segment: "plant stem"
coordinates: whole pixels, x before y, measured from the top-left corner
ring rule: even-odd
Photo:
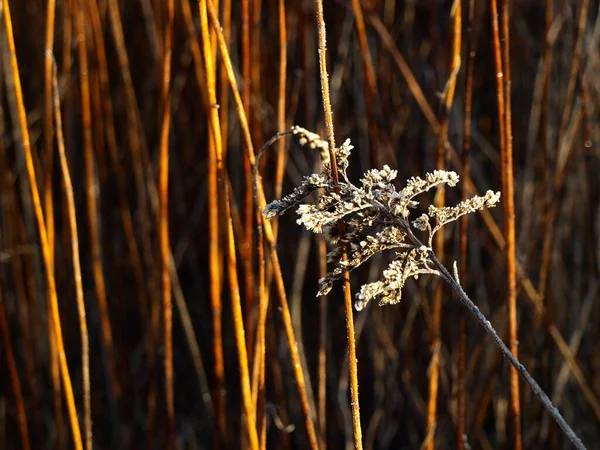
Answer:
[[[491,324],[479,309],[468,296],[459,283],[448,271],[444,265],[439,261],[434,252],[430,249],[430,256],[431,260],[439,271],[446,282],[448,282],[458,295],[461,302],[475,317],[485,330],[492,338],[504,356],[520,375],[530,386],[535,394],[540,400],[545,408],[577,449],[585,449],[585,446],[565,420],[546,394],[526,369],[513,354],[502,340]],[[423,245],[414,235],[404,222],[403,227],[407,232],[409,238],[418,249]]]
[[[354,447],[358,450],[362,448],[362,433],[361,429],[358,384],[358,375],[356,355],[356,350],[350,280],[349,272],[343,272],[343,286],[347,333],[351,405],[353,428]],[[332,179],[335,185],[339,185],[339,181],[335,151],[335,145],[333,121],[326,61],[326,30],[323,12],[323,0],[316,0],[319,52],[320,78],[321,82],[323,102],[329,148]],[[344,231],[344,222],[340,220],[338,224],[340,239],[343,241]],[[347,260],[347,246],[342,242],[341,248],[342,260]]]

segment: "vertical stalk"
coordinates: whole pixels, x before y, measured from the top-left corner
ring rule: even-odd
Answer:
[[[68,214],[73,263],[73,272],[75,284],[77,306],[81,336],[83,392],[84,414],[85,446],[86,450],[92,450],[91,392],[90,381],[89,354],[89,340],[86,319],[86,311],[83,291],[76,214],[75,203],[72,183],[66,156],[62,128],[62,123],[56,67],[52,74],[53,103],[56,128],[57,145]]]
[[[463,134],[463,148],[462,155],[463,179],[468,179],[470,170],[471,128],[471,119],[473,88],[473,75],[475,54],[474,25],[474,14],[475,4],[474,0],[469,0],[468,5],[466,30],[466,67],[464,113]],[[460,308],[458,312],[458,352],[457,409],[457,450],[464,450],[465,446],[466,426],[466,395],[465,391],[466,379],[466,353],[467,345],[466,326],[464,310]],[[464,278],[468,272],[468,214],[461,216],[460,225],[460,272],[463,276],[463,282],[465,282]],[[469,194],[467,183],[462,183],[461,201],[466,200]]]
[[[320,445],[320,450],[326,450],[327,446],[327,401],[327,388],[326,384],[327,378],[327,342],[328,316],[327,312],[328,296],[321,296],[319,299],[319,353],[318,406],[319,439]],[[316,235],[318,252],[319,278],[325,277],[327,272],[326,263],[326,243],[322,236]]]
[[[167,412],[168,449],[174,448],[175,444],[174,392],[173,375],[172,313],[171,282],[169,267],[171,253],[169,241],[168,206],[169,158],[169,137],[171,118],[171,71],[172,49],[172,38],[174,15],[174,0],[168,0],[166,4],[166,22],[164,26],[164,32],[162,70],[162,80],[160,104],[162,105],[162,121],[160,133],[159,168],[159,205],[158,224],[160,247],[162,282],[164,349],[165,400]]]
[[[500,38],[497,0],[491,0],[491,6],[493,42],[496,71],[500,143],[503,202],[504,235],[506,242],[505,251],[507,279],[507,300],[509,319],[509,347],[514,356],[518,359],[517,332],[516,293],[515,236],[513,170],[512,165],[512,138],[510,88],[509,18],[507,0],[501,0],[502,14],[502,34]],[[520,416],[520,401],[518,372],[511,366],[510,373],[510,407],[513,424],[514,448],[518,450],[522,449],[522,442]]]
[[[279,36],[279,61],[278,84],[277,124],[277,131],[280,133],[285,131],[286,127],[285,113],[286,103],[286,81],[287,59],[287,42],[285,0],[278,0]],[[285,150],[285,140],[279,139],[277,145],[277,154],[276,173],[274,189],[274,198],[281,198],[282,186],[284,174],[286,157]],[[275,234],[277,235],[278,221],[274,225]]]
[[[52,164],[52,98],[52,59],[55,19],[55,0],[49,0],[47,6],[46,32],[45,43],[45,120],[44,139],[47,167],[44,194],[45,219],[47,223],[49,251],[52,259],[52,264],[54,268],[54,215],[52,197],[51,170],[49,166]],[[62,431],[63,425],[63,414],[61,398],[58,355],[56,351],[52,320],[48,320],[49,336],[51,376],[54,393],[54,419],[57,431],[57,443],[59,447],[64,440]],[[70,43],[70,9],[68,3],[65,7],[63,30],[65,43]],[[48,298],[48,316],[51,317],[50,302]],[[70,64],[70,58],[64,58],[69,60],[66,65]]]
[[[452,27],[451,63],[449,77],[443,92],[443,107],[438,138],[437,159],[436,166],[437,170],[444,170],[446,166],[447,150],[449,146],[448,137],[449,118],[455,93],[457,77],[461,64],[462,26],[462,0],[455,0],[451,11]],[[432,355],[429,367],[429,392],[427,410],[427,421],[425,437],[423,447],[429,450],[433,450],[435,445],[435,433],[437,422],[437,401],[439,384],[441,337],[442,303],[444,291],[442,283],[438,283],[435,289],[433,301],[432,324],[432,342],[431,347]],[[444,246],[444,234],[443,230],[435,234],[435,252],[443,261],[445,251]],[[443,186],[438,189],[435,201],[437,208],[443,208],[445,203],[445,190]]]
[[[243,157],[245,190],[244,209],[244,238],[242,248],[243,252],[242,255],[244,271],[246,318],[246,326],[248,332],[247,340],[252,335],[251,330],[251,311],[254,303],[255,287],[252,263],[251,252],[253,240],[252,183],[252,176],[250,163],[247,157]],[[250,0],[242,0],[241,10],[242,32],[242,40],[241,44],[242,50],[242,77],[243,81],[242,100],[246,116],[250,121],[252,120],[251,109],[251,63],[252,59],[250,35]]]
[[[121,164],[119,157],[114,118],[113,105],[111,97],[104,39],[102,31],[102,24],[97,4],[94,0],[88,3],[91,27],[95,42],[96,56],[99,67],[100,94],[103,99],[103,109],[107,148],[111,166],[116,175],[119,203],[123,228],[129,252],[129,256],[135,278],[140,316],[147,317],[147,302],[144,284],[144,274],[139,250],[135,236],[132,217],[126,190],[126,173]]]
[[[223,156],[226,160],[228,147],[228,137],[229,128],[228,124],[229,118],[229,95],[228,91],[225,87],[227,86],[227,75],[225,70],[221,69],[219,72],[220,76],[219,81],[219,85],[222,90],[219,104],[220,120],[222,132],[222,140]],[[232,0],[223,0],[222,7],[222,18],[223,32],[225,40],[228,44],[230,43],[231,31]]]
[[[350,385],[350,393],[354,443],[355,449],[362,449],[362,432],[361,428],[358,383],[358,376],[354,327],[350,280],[349,272],[345,272],[343,278],[343,285],[346,320]],[[333,183],[337,185],[339,181],[335,151],[335,142],[332,111],[330,98],[326,59],[326,30],[323,12],[323,0],[315,0],[317,15],[319,61],[323,103],[325,117]],[[347,260],[347,250],[346,245],[342,243],[341,247],[342,253],[342,261]],[[338,223],[340,240],[343,240],[344,232],[343,221]]]
[[[368,43],[361,2],[358,0],[352,0],[351,5],[355,17],[356,27],[363,64],[364,75],[367,86],[365,93],[366,108],[368,120],[368,131],[370,144],[371,164],[374,167],[380,167],[381,165],[377,135],[378,128],[374,111],[381,113],[380,102],[377,91],[377,86],[374,67],[372,58]]]

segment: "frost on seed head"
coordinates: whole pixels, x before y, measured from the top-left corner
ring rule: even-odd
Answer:
[[[438,208],[433,206],[411,221],[410,216],[419,204],[415,197],[441,185],[456,186],[460,177],[453,171],[436,170],[426,174],[425,178],[411,177],[402,189],[397,189],[394,183],[399,172],[386,165],[381,169],[367,170],[357,186],[347,179],[348,162],[353,147],[348,139],[334,152],[341,182],[334,186],[331,174],[328,143],[318,135],[295,125],[291,132],[297,137],[300,144],[319,151],[323,168],[320,173],[304,177],[302,183],[291,193],[279,200],[275,200],[265,207],[263,214],[268,220],[295,207],[298,215],[297,223],[316,233],[323,233],[331,248],[326,261],[332,265],[332,270],[319,280],[318,295],[326,295],[332,288],[334,283],[346,273],[359,267],[375,254],[394,249],[395,257],[378,281],[364,284],[356,295],[355,308],[360,311],[372,300],[377,300],[380,305],[399,303],[405,282],[422,274],[441,275],[433,266],[432,236],[445,225],[469,213],[496,206],[500,199],[500,192],[487,191],[484,196],[475,196],[452,206]],[[428,246],[415,244],[414,229],[427,233]],[[318,199],[309,202],[308,197],[314,192],[318,192]],[[338,226],[343,222],[344,234],[340,234]],[[347,258],[342,258],[342,245],[346,250]]]

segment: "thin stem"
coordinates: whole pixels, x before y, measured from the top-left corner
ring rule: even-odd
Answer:
[[[53,68],[52,79],[53,99],[57,144],[68,214],[73,263],[73,272],[75,284],[77,308],[78,312],[81,338],[82,371],[84,414],[85,446],[86,450],[92,450],[91,391],[90,383],[89,350],[89,341],[82,281],[76,213],[74,193],[65,151],[60,105],[56,67]]]
[[[350,383],[350,390],[353,430],[354,443],[355,449],[362,449],[362,432],[361,428],[358,383],[358,376],[352,300],[351,295],[350,277],[349,272],[344,272],[343,279],[344,302],[345,306],[348,348],[348,356]],[[332,178],[335,185],[339,184],[338,170],[335,154],[335,143],[333,121],[326,61],[326,30],[323,12],[323,0],[315,0],[317,12],[318,39],[319,45],[318,49],[323,103],[329,148]],[[347,244],[341,243],[342,262],[347,260]],[[344,224],[341,220],[338,224],[340,238],[343,242],[344,232]]]
[[[518,358],[518,331],[516,281],[516,241],[513,164],[513,150],[511,94],[510,43],[508,0],[501,0],[502,23],[501,36],[502,43],[505,105],[504,116],[505,148],[500,150],[506,154],[502,159],[505,163],[500,170],[505,171],[505,186],[503,186],[503,212],[506,241],[506,262],[509,321],[509,346],[514,355]],[[511,369],[510,380],[511,402],[511,410],[514,422],[513,427],[516,450],[522,448],[522,433],[520,396],[518,378],[515,371]]]
[[[533,391],[535,396],[539,398],[543,405],[576,448],[581,449],[586,448],[582,442],[567,423],[548,397],[535,380],[504,343],[489,321],[469,297],[455,278],[451,275],[443,264],[439,261],[434,252],[430,250],[429,255],[431,260],[440,273],[442,277],[457,293],[462,304],[470,311],[485,330],[492,338],[504,356],[523,379],[529,384]],[[407,236],[418,249],[423,245],[415,236],[404,221],[401,226],[407,231]]]
[[[475,44],[473,28],[475,4],[474,0],[468,0],[467,22],[465,30],[467,35],[466,44],[466,67],[464,113],[463,144],[462,160],[463,170],[463,178],[468,178],[470,170],[471,124],[471,117],[473,90],[473,72],[475,53]],[[458,310],[458,345],[457,370],[458,374],[457,385],[457,450],[465,449],[466,419],[466,397],[465,393],[466,377],[466,350],[467,346],[466,325],[463,308]],[[460,273],[467,273],[468,227],[468,214],[464,214],[460,221]],[[461,193],[461,201],[466,201],[468,192],[467,183],[463,183]]]
[[[501,1],[502,11],[502,33],[500,37],[498,6],[496,0],[491,0],[491,13],[494,55],[496,71],[496,81],[499,130],[499,139],[501,159],[501,170],[502,190],[504,199],[503,208],[504,235],[506,243],[505,249],[507,284],[507,303],[509,319],[509,344],[513,353],[518,356],[517,337],[515,240],[514,197],[512,159],[512,136],[510,90],[510,79],[508,21],[508,7],[505,1]],[[517,372],[510,370],[510,406],[513,422],[514,444],[516,450],[522,449],[522,438],[520,418],[520,399]]]
[[[165,400],[167,413],[167,440],[169,448],[173,448],[175,444],[174,382],[173,362],[171,280],[169,266],[171,256],[169,238],[168,205],[169,159],[169,135],[171,120],[171,82],[172,36],[174,17],[174,0],[169,0],[166,5],[166,23],[164,29],[164,45],[161,99],[163,111],[160,133],[159,175],[159,203],[158,226],[159,231],[162,281],[164,349]]]

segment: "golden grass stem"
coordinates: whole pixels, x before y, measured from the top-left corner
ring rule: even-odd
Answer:
[[[379,143],[377,138],[378,132],[377,122],[375,118],[374,110],[381,114],[380,101],[377,90],[377,84],[375,75],[375,71],[366,33],[366,29],[364,20],[363,9],[359,0],[351,0],[351,5],[355,18],[356,29],[363,63],[364,77],[367,86],[364,90],[367,116],[368,123],[367,123],[370,145],[371,163],[372,167],[381,167],[381,161],[379,147]]]
[[[357,367],[353,312],[349,272],[344,272],[343,281],[343,286],[346,322],[350,384],[350,394],[352,417],[354,445],[355,449],[362,449],[362,432],[361,428],[358,383],[358,371]],[[335,150],[335,139],[327,70],[326,53],[326,30],[323,12],[323,0],[315,0],[317,14],[318,44],[320,75],[323,103],[329,148],[332,176],[334,184],[339,184]],[[342,261],[347,260],[347,251],[346,244],[341,244]],[[340,240],[344,235],[344,227],[343,222],[339,221],[339,230]]]
[[[249,160],[246,156],[243,160],[245,189],[244,207],[244,235],[242,248],[242,256],[244,271],[246,318],[246,326],[248,333],[247,342],[250,343],[249,339],[252,334],[252,316],[251,312],[254,306],[255,286],[251,253],[253,241],[253,215],[252,173]],[[241,58],[243,84],[242,101],[248,122],[253,123],[253,116],[251,108],[252,75],[251,68],[251,62],[258,66],[258,61],[253,60],[250,26],[250,7],[255,5],[256,1],[242,0],[241,9],[242,34],[241,41],[242,53]],[[256,132],[254,126],[252,131]],[[222,73],[226,72],[225,68]]]
[[[286,15],[285,4],[284,0],[278,0],[279,59],[278,84],[277,121],[277,131],[280,133],[286,131],[286,119],[285,115],[286,101],[286,84],[287,62],[287,44]],[[285,146],[285,141],[281,138],[277,143],[277,153],[276,172],[274,188],[274,198],[280,198],[281,196],[283,179],[286,159]],[[277,221],[274,225],[274,231],[277,236]]]
[[[506,242],[505,250],[507,281],[507,301],[509,320],[509,347],[514,356],[518,359],[517,330],[516,279],[515,246],[515,224],[512,156],[512,136],[510,86],[510,53],[508,5],[505,0],[501,0],[502,16],[502,32],[500,37],[498,21],[498,8],[496,0],[491,0],[491,12],[494,55],[496,67],[496,72],[498,107],[498,118],[499,122],[503,202],[504,234]],[[520,409],[519,378],[516,369],[510,368],[510,403],[514,448],[518,450],[522,449],[522,439]]]
[[[451,60],[449,74],[449,78],[443,91],[443,107],[439,130],[438,141],[436,170],[445,170],[447,157],[448,141],[449,114],[452,107],[458,74],[461,64],[462,30],[462,0],[454,0],[451,12],[452,28]],[[432,340],[431,347],[432,355],[429,367],[429,391],[427,411],[427,422],[423,447],[428,450],[433,450],[435,446],[435,432],[437,424],[437,406],[440,371],[440,355],[442,344],[441,337],[442,303],[444,292],[444,284],[438,282],[435,289],[432,308],[432,322],[431,326]],[[434,250],[440,260],[444,261],[445,250],[444,231],[435,234]],[[438,190],[435,201],[436,207],[442,209],[445,205],[445,189],[442,185]]]
[[[167,0],[166,5],[166,22],[164,26],[161,97],[162,115],[160,134],[158,186],[159,194],[159,204],[158,225],[160,246],[162,291],[164,355],[165,399],[167,414],[167,442],[168,448],[175,448],[174,376],[173,370],[172,306],[170,265],[171,254],[169,241],[168,200],[169,166],[169,137],[171,121],[171,79],[172,39],[174,16],[174,0]]]
[[[327,309],[328,303],[328,296],[321,296],[319,300],[319,350],[318,405],[319,436],[320,450],[326,450],[327,446],[327,348],[327,341],[328,335],[327,331],[328,325],[328,313]],[[322,236],[315,236],[318,250],[319,278],[325,277],[327,272],[326,261],[326,256],[327,250],[325,241]]]

